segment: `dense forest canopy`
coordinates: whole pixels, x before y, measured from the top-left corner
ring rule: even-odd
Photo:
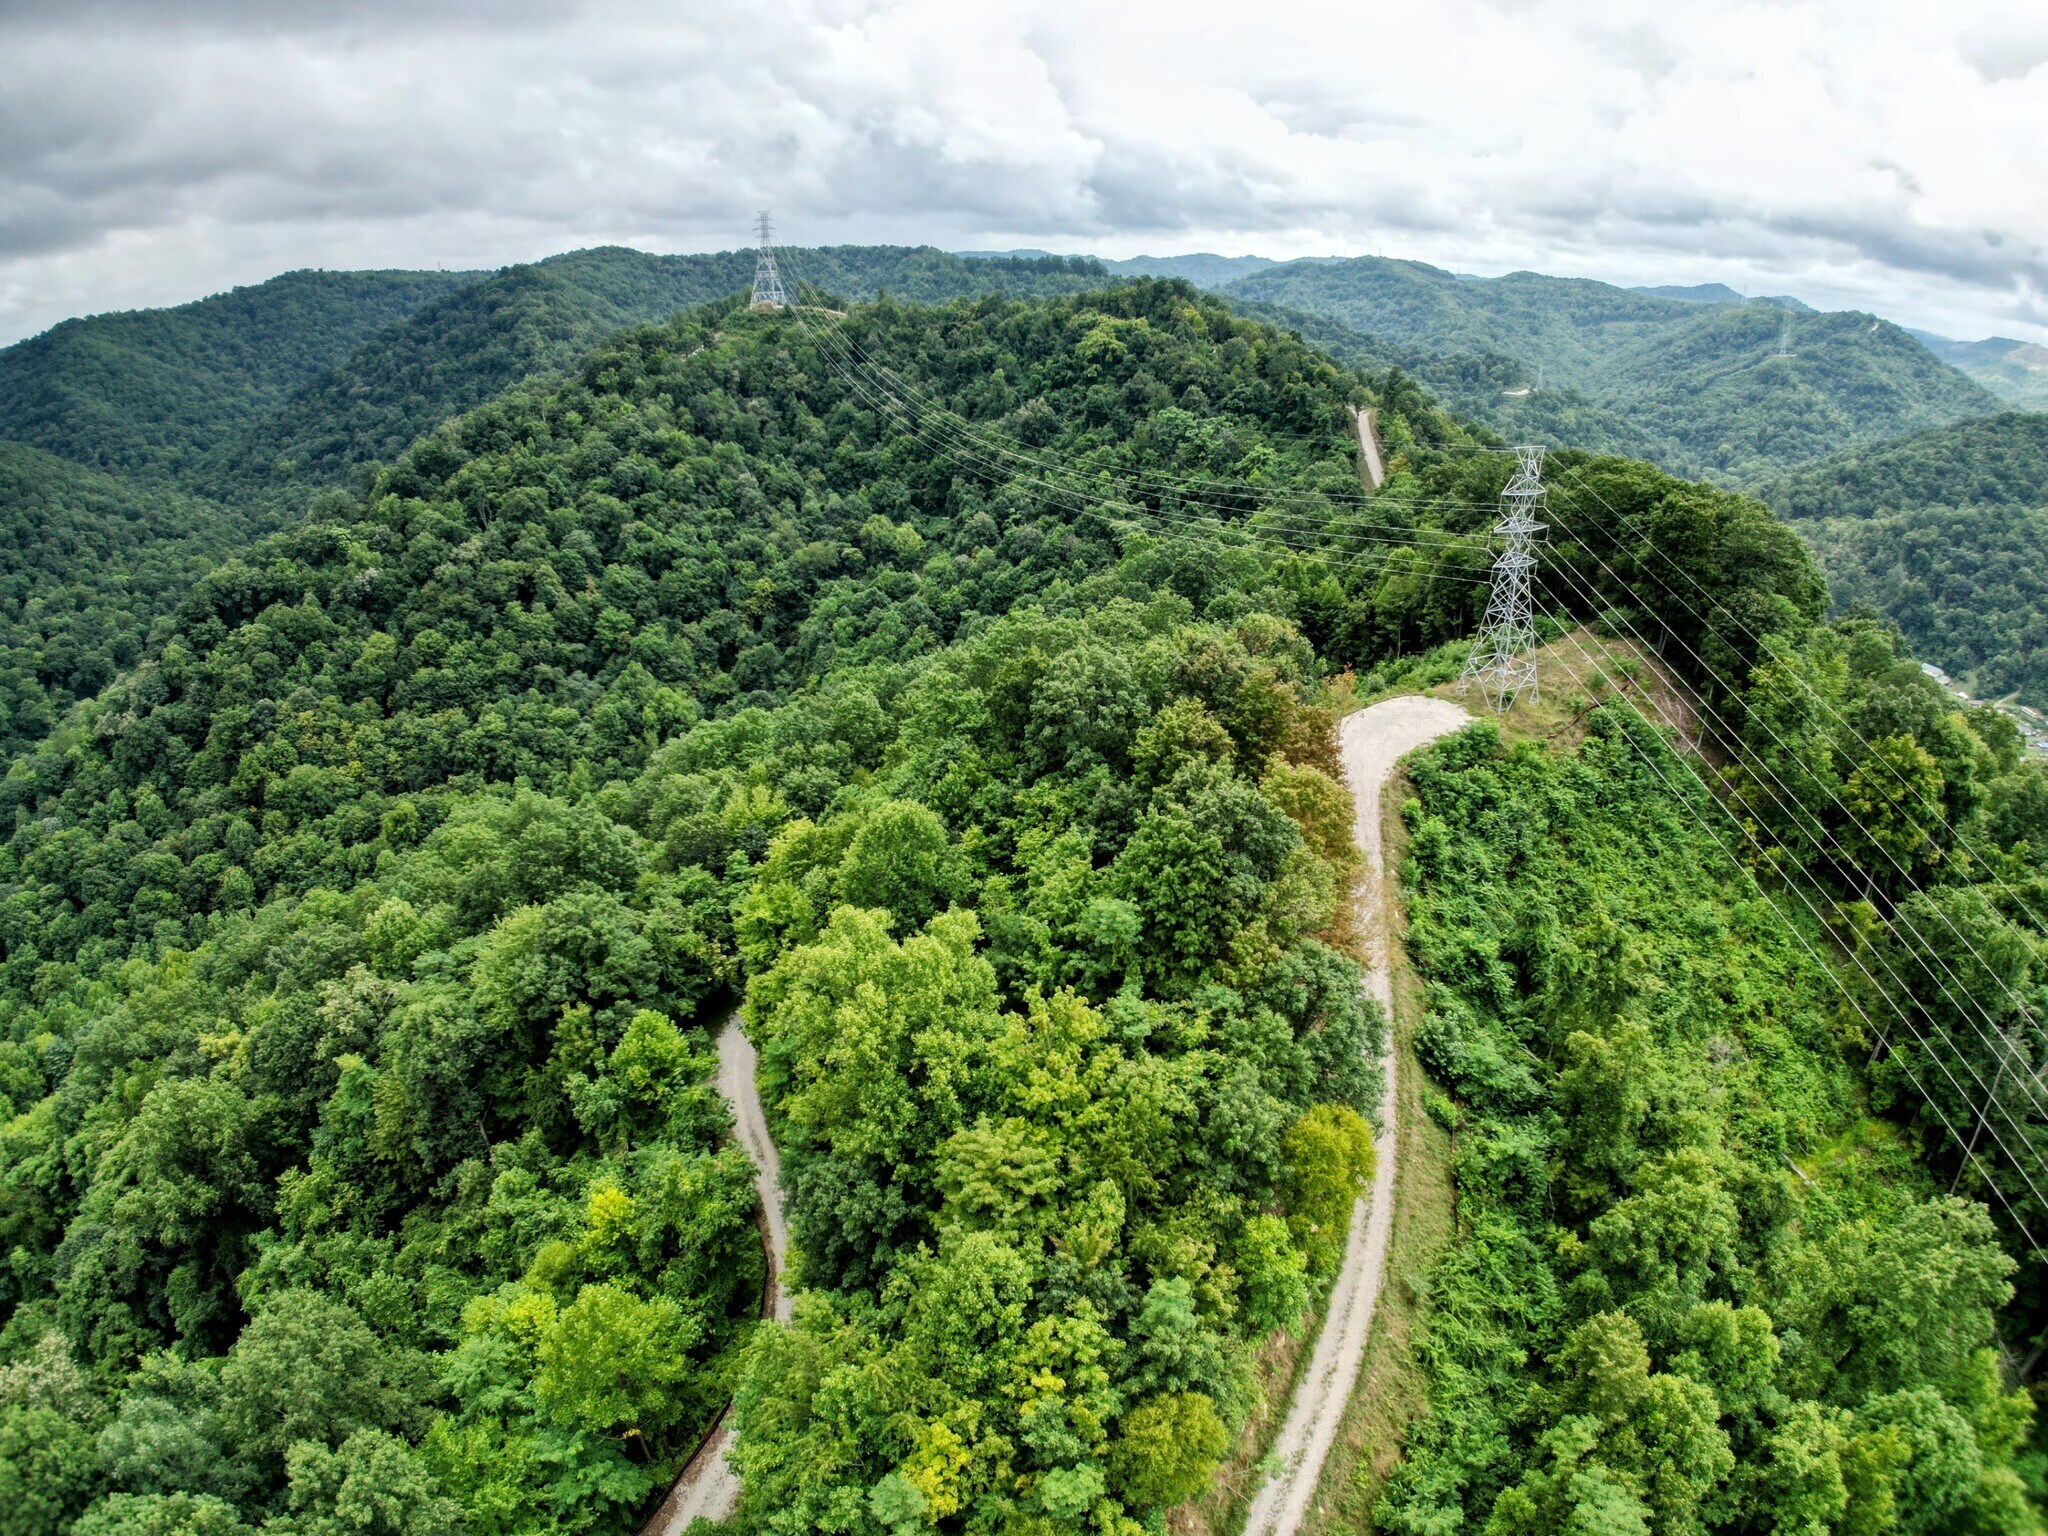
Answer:
[[[1873,611],[1900,629],[1920,656],[1943,667],[1974,695],[1996,699],[2010,696],[2034,708],[2048,707],[2048,508],[1992,505],[1920,508],[1884,516],[1835,518],[1800,525],[1829,574],[1834,597],[1845,608]]]
[[[1397,1532],[2038,1530],[2039,1457],[2022,1457],[2032,1404],[2002,1381],[1992,1318],[2013,1292],[2014,1268],[1981,1204],[1947,1195],[1894,1124],[1871,1114],[1911,1096],[1908,1059],[1888,1060],[1871,1103],[1856,1068],[1871,1043],[1725,851],[1724,819],[1679,763],[1638,721],[1602,711],[1585,746],[1568,757],[1500,745],[1490,724],[1435,749],[1413,769],[1411,940],[1429,992],[1418,1048],[1454,1097],[1459,1235],[1436,1276],[1423,1345],[1431,1408],[1378,1507],[1380,1528]],[[1868,709],[1897,666],[1884,645],[1860,647],[1852,689]]]
[[[1782,515],[1793,520],[1870,517],[1934,507],[1995,506],[2048,507],[2048,414],[2007,412],[1829,456],[1770,483],[1761,494]]]
[[[145,651],[151,628],[221,557],[321,509],[320,492],[399,454],[422,434],[523,380],[567,371],[610,334],[746,288],[754,253],[665,257],[608,247],[488,274],[295,274],[172,310],[92,317],[0,352],[0,580],[8,584],[0,628],[0,743],[10,751],[45,734],[70,700],[94,692]],[[1102,281],[1094,264],[1057,258],[972,262],[927,248],[839,247],[800,253],[803,269],[858,297],[885,291],[927,302],[982,292],[1069,293]]]
[[[1775,482],[1765,494],[1774,507],[1801,527],[1828,572],[1838,605],[1865,605],[1898,627],[1920,655],[1946,669],[1983,697],[2014,695],[2035,707],[2048,706],[2048,630],[2043,627],[2048,593],[2048,415],[2009,412],[1822,459]]]
[[[169,612],[208,570],[247,544],[260,523],[250,515],[162,488],[120,480],[21,445],[0,442],[0,747],[8,755],[50,732],[73,701],[95,694],[145,653],[152,623]]]
[[[295,273],[181,307],[71,321],[0,352],[0,435],[92,467],[226,499],[344,480],[356,467],[393,458],[418,436],[531,375],[566,370],[610,334],[746,288],[753,272],[753,251],[663,257],[617,247],[581,251],[492,273]],[[1102,282],[1101,267],[1081,259],[969,261],[926,247],[837,247],[800,253],[805,270],[854,298],[885,292],[926,303],[995,290],[1023,294],[1073,292]]]
[[[239,440],[211,471],[224,483],[237,486],[339,480],[359,466],[392,459],[422,433],[533,375],[567,370],[606,337],[627,326],[664,320],[681,310],[746,289],[753,275],[753,251],[661,257],[623,248],[602,248],[505,269],[436,302],[380,333]],[[972,262],[925,247],[837,247],[792,253],[816,279],[855,299],[883,293],[928,304],[990,291],[1017,295],[1069,293],[1101,284],[1102,270],[1091,262],[1056,258]]]
[[[1472,630],[1506,461],[1389,363],[1363,374],[1178,282],[1086,293],[850,305],[843,320],[714,302],[611,338],[560,372],[523,275],[492,322],[450,297],[447,401],[537,348],[544,372],[429,430],[354,490],[332,490],[190,586],[107,683],[9,761],[0,879],[0,1518],[27,1536],[627,1531],[732,1395],[746,1530],[1141,1533],[1207,1484],[1255,1404],[1264,1339],[1310,1317],[1369,1169],[1381,1019],[1347,953],[1352,809],[1331,754],[1343,672],[1381,679]],[[1545,563],[1564,618],[1640,628],[1728,723],[1726,792],[1786,857],[1739,866],[1696,836],[1652,765],[1670,750],[1624,704],[1587,701],[1584,745],[1465,733],[1416,772],[1417,955],[1432,985],[1425,1054],[1474,1128],[1458,1167],[1469,1240],[1429,1277],[1433,1417],[1383,1513],[1410,1530],[2035,1530],[2030,1404],[1996,1373],[1997,1330],[2039,1331],[2040,1268],[2015,1224],[2048,1219],[2010,1167],[1973,1158],[1907,1041],[1879,1053],[1742,883],[1753,874],[1823,896],[1842,932],[1880,949],[1919,901],[1997,934],[1999,965],[1965,1001],[2031,1050],[2048,840],[2048,780],[1995,717],[1960,714],[1868,625],[1830,625],[1811,557],[1756,501],[1610,457],[1560,456]],[[759,1047],[798,1251],[796,1320],[763,1328],[754,1191],[711,1084],[710,1028],[737,1002]],[[1360,493],[1346,406],[1376,405],[1394,474],[1377,500]],[[25,459],[88,534],[143,514]],[[1763,759],[1862,813],[1789,812],[1746,772]],[[1939,994],[1874,997],[1937,1039],[1976,1020]],[[830,282],[955,282],[951,259],[913,253]],[[1017,278],[1058,291],[1088,274],[1027,262]],[[2044,1129],[2017,1083],[2007,1113]],[[385,424],[419,408],[397,382]]]

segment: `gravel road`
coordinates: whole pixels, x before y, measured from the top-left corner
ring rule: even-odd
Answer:
[[[782,1323],[791,1317],[791,1297],[782,1282],[787,1252],[787,1230],[779,1182],[779,1158],[768,1130],[756,1083],[757,1054],[734,1015],[728,1017],[718,1037],[717,1087],[732,1110],[736,1138],[753,1163],[770,1268],[764,1313]],[[736,1509],[740,1485],[725,1456],[730,1442],[730,1409],[685,1468],[659,1508],[643,1528],[642,1536],[681,1536],[697,1518],[724,1519]]]
[[[1386,700],[1344,718],[1338,730],[1343,772],[1356,804],[1354,838],[1365,859],[1361,930],[1369,962],[1367,986],[1389,1018],[1374,1178],[1369,1196],[1354,1203],[1343,1264],[1330,1296],[1324,1324],[1273,1448],[1273,1462],[1280,1470],[1256,1493],[1244,1525],[1245,1536],[1294,1536],[1307,1514],[1358,1372],[1384,1274],[1391,1223],[1397,1157],[1395,1069],[1391,1035],[1392,997],[1388,965],[1389,925],[1380,838],[1381,786],[1405,755],[1468,723],[1472,717],[1459,705],[1433,696],[1408,696]]]

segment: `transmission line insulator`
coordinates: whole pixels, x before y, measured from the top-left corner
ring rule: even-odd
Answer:
[[[790,306],[772,250],[772,223],[769,212],[764,210],[757,215],[756,230],[758,245],[757,263],[749,307],[756,309],[785,309]]]
[[[1542,447],[1516,447],[1518,466],[1502,494],[1503,514],[1493,531],[1504,543],[1493,565],[1493,578],[1487,611],[1461,679],[1462,688],[1477,683],[1485,700],[1498,712],[1505,713],[1524,694],[1534,703],[1539,697],[1537,666],[1530,653],[1535,643],[1530,577],[1536,562],[1532,542],[1546,525],[1536,518],[1546,491],[1541,479]]]

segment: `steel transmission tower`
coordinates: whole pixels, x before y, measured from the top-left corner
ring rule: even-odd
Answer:
[[[1485,618],[1463,673],[1462,686],[1478,683],[1482,693],[1497,712],[1505,712],[1525,691],[1532,702],[1538,698],[1537,666],[1530,652],[1535,642],[1530,579],[1535,562],[1533,538],[1546,527],[1534,515],[1542,508],[1545,489],[1541,477],[1542,447],[1516,447],[1518,467],[1502,493],[1503,515],[1493,531],[1506,541],[1493,566],[1493,581]]]
[[[768,211],[764,210],[757,215],[756,231],[758,240],[758,254],[750,304],[752,308],[786,309],[790,306],[772,251],[772,223]]]

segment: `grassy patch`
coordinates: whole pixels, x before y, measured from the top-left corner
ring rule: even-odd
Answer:
[[[1327,1308],[1320,1304],[1305,1317],[1302,1334],[1275,1333],[1266,1340],[1255,1365],[1260,1400],[1242,1428],[1229,1458],[1217,1469],[1205,1494],[1168,1512],[1167,1528],[1175,1536],[1231,1536],[1242,1529],[1250,1501],[1264,1480],[1260,1469],[1286,1417],[1300,1373],[1311,1357]]]

